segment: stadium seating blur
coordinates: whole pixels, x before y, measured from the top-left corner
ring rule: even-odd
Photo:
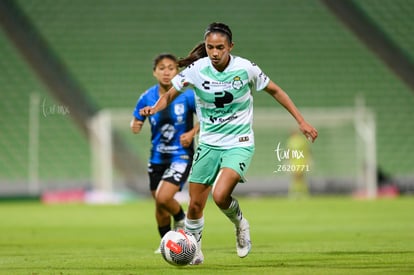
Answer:
[[[286,90],[299,107],[353,106],[356,95],[364,96],[367,106],[375,111],[377,120],[378,164],[387,172],[397,178],[413,177],[414,158],[412,153],[414,130],[414,93],[346,28],[336,18],[320,1],[285,0],[193,1],[188,0],[172,1],[153,0],[149,1],[71,0],[51,1],[18,0],[17,2],[49,44],[51,48],[85,90],[90,98],[101,108],[130,108],[132,112],[138,97],[145,89],[154,83],[151,70],[153,57],[161,52],[170,52],[183,57],[196,44],[202,40],[205,27],[213,21],[223,21],[232,27],[235,46],[233,53],[250,59],[258,64],[272,79]],[[60,184],[87,184],[91,176],[90,154],[87,137],[80,132],[67,114],[58,111],[61,106],[41,83],[4,33],[0,30],[0,126],[0,192],[27,181],[29,157],[29,104],[31,94],[36,93],[40,96],[39,176],[42,181]],[[388,1],[384,0],[369,1],[357,0],[357,4],[384,32],[400,46],[414,63],[414,38],[412,34],[414,27],[414,2],[407,0]],[[257,94],[255,98],[255,107],[267,107],[278,106],[266,95]]]

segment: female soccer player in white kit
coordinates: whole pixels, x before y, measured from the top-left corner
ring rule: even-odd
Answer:
[[[200,123],[199,145],[194,156],[193,165],[189,180],[189,187],[190,199],[185,224],[186,230],[194,234],[199,244],[199,251],[191,264],[200,264],[205,260],[201,248],[201,239],[204,226],[203,212],[208,196],[211,190],[214,202],[236,227],[236,249],[239,257],[246,257],[251,250],[250,231],[249,223],[243,215],[237,200],[231,194],[238,183],[244,181],[244,176],[253,156],[254,150],[254,137],[252,128],[253,116],[253,105],[252,92],[264,90],[289,111],[297,122],[300,130],[312,142],[316,139],[318,134],[316,129],[307,123],[287,94],[264,74],[257,65],[248,60],[231,54],[234,45],[232,41],[232,33],[229,27],[222,23],[212,23],[207,28],[204,35],[204,42],[195,47],[186,58],[180,60],[179,65],[188,67],[172,79],[173,87],[152,106],[143,107],[139,113],[144,116],[150,116],[165,108],[170,102],[189,86],[193,87],[196,95],[196,103],[197,113]]]

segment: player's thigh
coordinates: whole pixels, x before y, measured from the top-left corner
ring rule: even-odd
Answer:
[[[158,203],[166,203],[171,200],[172,200],[175,194],[180,190],[180,186],[179,184],[175,184],[165,180],[161,180],[161,181],[158,186],[156,193],[156,199]]]
[[[213,187],[213,198],[215,202],[219,207],[223,208],[227,208],[231,202],[231,195],[234,189],[240,180],[241,178],[238,172],[231,168],[225,167],[220,170],[217,177],[216,181]]]

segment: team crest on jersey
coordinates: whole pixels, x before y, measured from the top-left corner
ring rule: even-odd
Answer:
[[[184,114],[185,109],[184,104],[180,103],[179,104],[175,104],[174,107],[174,111],[177,116],[179,116],[183,114]]]
[[[243,82],[239,76],[235,76],[233,79],[232,83],[232,87],[237,90],[240,90],[243,86]]]

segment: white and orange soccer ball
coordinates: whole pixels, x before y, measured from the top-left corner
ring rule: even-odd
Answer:
[[[162,238],[160,247],[161,253],[164,259],[170,264],[177,266],[189,265],[194,258],[197,251],[197,242],[194,236],[190,233],[181,229],[177,231],[170,231]]]

